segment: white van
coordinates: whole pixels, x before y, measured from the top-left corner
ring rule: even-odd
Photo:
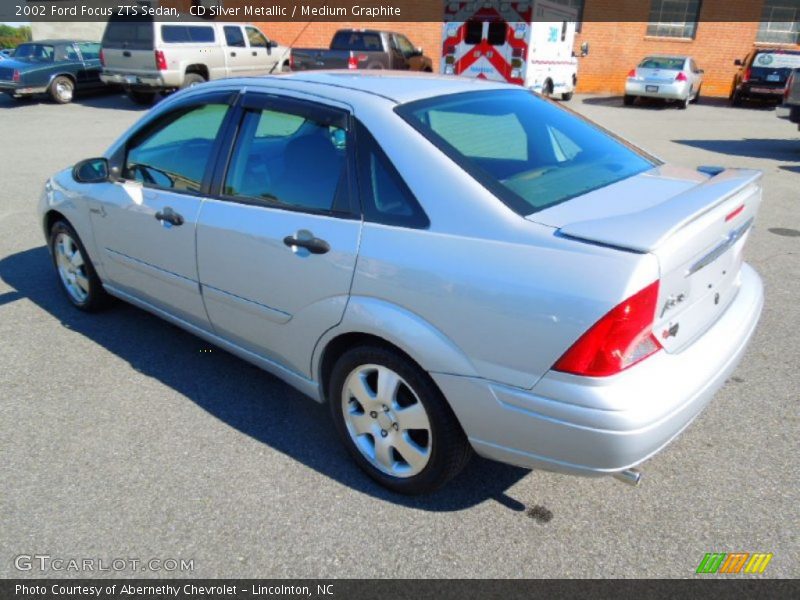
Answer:
[[[103,68],[101,79],[106,84],[123,86],[135,103],[150,104],[158,92],[167,92],[212,80],[237,76],[261,75],[291,70],[291,50],[270,40],[254,25],[225,22],[218,23],[201,20],[186,22],[159,22],[143,19],[134,20],[118,18],[110,20],[103,35],[101,57]]]

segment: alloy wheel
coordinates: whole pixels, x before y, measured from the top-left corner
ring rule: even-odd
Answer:
[[[89,296],[90,285],[84,258],[75,240],[63,231],[57,234],[54,246],[56,263],[58,272],[63,285],[72,300],[78,304],[83,304]]]

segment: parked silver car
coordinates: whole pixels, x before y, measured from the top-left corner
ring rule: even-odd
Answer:
[[[693,57],[652,55],[647,57],[635,68],[628,73],[625,86],[624,105],[631,105],[640,97],[654,98],[675,101],[679,108],[686,109],[690,103],[698,101],[700,97],[704,71],[698,67]]]
[[[431,491],[458,473],[474,449],[482,456],[518,465],[586,475],[615,474],[637,480],[631,468],[659,451],[695,418],[736,367],[760,315],[763,297],[759,275],[742,261],[743,249],[761,201],[760,172],[748,170],[700,171],[669,166],[539,96],[511,85],[429,75],[316,72],[212,83],[171,95],[123,135],[102,158],[86,160],[51,177],[40,200],[40,217],[61,285],[75,307],[93,312],[115,296],[151,312],[271,372],[316,400],[329,402],[336,428],[358,464],[383,485],[405,494]]]

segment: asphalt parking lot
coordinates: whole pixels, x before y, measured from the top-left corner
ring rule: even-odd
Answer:
[[[568,105],[668,161],[687,166],[715,164],[764,170],[764,203],[745,255],[764,278],[767,301],[760,326],[741,366],[710,406],[674,444],[644,465],[645,481],[636,489],[610,479],[584,479],[519,469],[477,459],[451,485],[433,496],[410,499],[389,494],[362,475],[338,441],[326,410],[269,375],[137,309],[124,305],[92,317],[72,309],[58,290],[35,211],[41,185],[50,174],[82,158],[98,155],[144,112],[122,96],[84,98],[71,105],[0,100],[0,450],[0,577],[74,575],[78,573],[18,571],[13,564],[17,555],[104,559],[192,559],[193,572],[122,571],[120,575],[231,577],[691,577],[706,552],[773,552],[765,577],[798,577],[800,552],[799,432],[800,358],[800,131],[765,107],[733,108],[708,100],[685,111],[656,105],[623,109],[621,98],[575,97]]]

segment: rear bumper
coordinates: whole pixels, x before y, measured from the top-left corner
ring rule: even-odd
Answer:
[[[607,378],[584,378],[550,371],[529,391],[473,378],[439,374],[432,375],[450,402],[477,453],[488,458],[525,467],[594,476],[614,473],[641,463],[667,445],[699,414],[737,366],[754,331],[763,305],[763,286],[756,272],[746,264],[742,266],[739,294],[725,313],[703,336],[682,352],[670,355],[662,351],[623,373]]]
[[[30,86],[23,83],[22,84],[14,82],[0,81],[0,93],[5,93],[12,96],[22,96],[43,93],[47,92],[47,86]]]
[[[183,82],[181,73],[172,71],[162,71],[149,73],[127,73],[108,71],[104,71],[100,76],[101,81],[108,85],[117,85],[122,86],[128,89],[157,91],[163,89],[171,89],[180,87]]]
[[[761,83],[742,83],[738,91],[742,95],[752,97],[757,97],[775,99],[781,98],[785,90],[785,85],[777,86]]]
[[[665,83],[644,81],[628,79],[625,86],[625,94],[633,96],[680,100],[684,100],[689,96],[690,90],[690,86],[688,82],[669,82]]]

